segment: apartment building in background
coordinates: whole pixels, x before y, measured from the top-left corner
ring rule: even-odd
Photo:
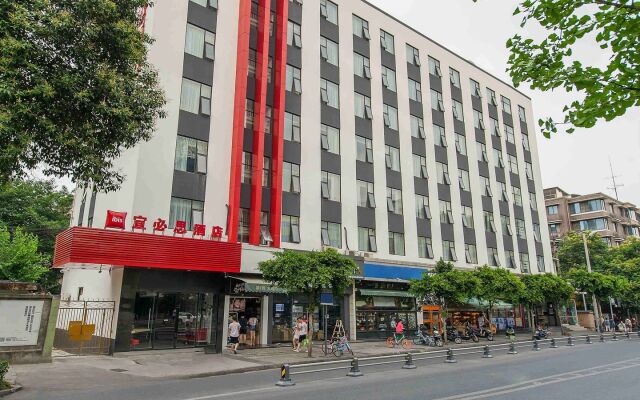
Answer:
[[[290,322],[305,312],[305,299],[291,296],[261,280],[257,264],[283,250],[320,250],[329,246],[353,258],[361,268],[353,289],[335,301],[330,321],[339,318],[357,339],[385,337],[395,319],[403,318],[411,330],[423,318],[407,289],[409,279],[420,277],[442,258],[464,269],[486,264],[524,274],[553,271],[543,194],[531,100],[526,95],[371,4],[360,0],[192,0],[159,2],[144,12],[144,30],[154,38],[149,55],[167,95],[167,117],[159,122],[153,138],[124,153],[116,164],[128,177],[118,192],[103,194],[84,188],[77,190],[71,229],[58,238],[55,266],[64,270],[63,299],[106,298],[116,301],[114,344],[116,351],[203,345],[223,346],[228,316],[260,318],[259,339],[262,344],[290,341]],[[124,230],[104,229],[104,216],[124,221]],[[504,310],[505,318],[524,324],[521,310]]]

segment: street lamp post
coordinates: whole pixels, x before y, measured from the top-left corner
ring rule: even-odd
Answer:
[[[595,294],[592,293],[592,301],[594,310],[594,314],[596,330],[599,333],[601,333],[600,320],[599,313],[597,305],[597,300]],[[587,270],[590,274],[592,271],[591,264],[589,255],[589,251],[587,243],[587,237],[585,233],[582,233],[585,254],[587,267]]]

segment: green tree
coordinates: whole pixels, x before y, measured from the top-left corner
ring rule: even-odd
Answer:
[[[562,238],[558,247],[557,255],[560,267],[560,272],[565,273],[574,268],[581,268],[586,269],[586,261],[582,233],[574,232],[570,232]],[[592,269],[595,271],[605,271],[611,260],[610,254],[610,250],[606,242],[597,234],[585,231]]]
[[[521,83],[528,83],[533,90],[552,91],[561,88],[568,92],[576,92],[576,99],[564,107],[564,119],[558,124],[551,118],[538,121],[546,138],[557,132],[559,124],[567,125],[569,134],[577,128],[591,128],[600,120],[610,121],[624,114],[627,109],[640,105],[640,5],[636,0],[604,1],[600,0],[522,0],[513,15],[523,15],[521,28],[533,21],[547,31],[543,40],[536,40],[517,34],[507,41],[507,47],[510,51],[507,70],[517,88]],[[604,65],[584,65],[576,49],[578,42],[590,42],[591,48],[600,50],[608,58]]]
[[[38,240],[35,235],[24,232],[22,229],[18,228],[11,234],[5,226],[0,226],[0,280],[5,280],[25,282],[37,282],[48,270],[49,259],[38,251]]]
[[[499,301],[503,301],[516,304],[520,301],[524,289],[524,285],[520,279],[512,273],[505,269],[498,268],[494,268],[484,265],[473,271],[474,275],[478,278],[480,283],[476,295],[481,304],[486,302],[489,321],[492,321],[492,311],[495,304]]]
[[[533,335],[535,332],[535,321],[538,315],[534,316],[535,306],[547,302],[553,303],[557,314],[559,308],[559,304],[568,301],[576,290],[564,279],[554,274],[546,273],[548,274],[525,275],[520,278],[524,286],[521,296],[521,302],[527,306],[531,323],[531,330]]]
[[[620,296],[623,306],[627,311],[636,313],[640,311],[640,239],[633,237],[628,237],[625,241],[618,246],[611,248],[611,262],[606,270],[607,273],[624,277],[629,281],[629,286],[625,293]]]
[[[598,302],[600,302],[604,299],[608,300],[611,297],[615,298],[623,296],[628,293],[630,286],[629,281],[625,278],[617,275],[613,275],[596,272],[590,273],[583,269],[571,269],[566,275],[567,278],[576,289],[580,291],[595,295]],[[601,309],[599,314],[602,315]]]
[[[40,166],[47,176],[70,176],[76,183],[94,183],[99,190],[115,190],[125,178],[114,166],[114,161],[123,151],[151,138],[157,119],[164,117],[164,95],[159,86],[158,76],[147,60],[148,48],[153,40],[138,29],[139,10],[150,5],[150,0],[43,0],[19,1],[1,0],[0,5],[0,182],[23,175],[27,170]]]
[[[309,338],[310,343],[307,354],[312,358],[313,314],[319,303],[320,294],[330,289],[336,296],[342,296],[345,290],[352,285],[353,278],[359,271],[357,266],[351,258],[342,255],[333,249],[329,249],[321,252],[304,252],[286,251],[277,253],[273,259],[261,262],[259,267],[264,279],[284,289],[290,294],[305,294],[308,300]]]

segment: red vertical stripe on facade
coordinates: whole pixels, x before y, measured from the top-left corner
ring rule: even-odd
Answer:
[[[246,102],[250,34],[251,12],[251,0],[239,0],[238,36],[236,62],[235,92],[234,103],[232,147],[231,152],[230,179],[229,188],[229,206],[227,234],[229,242],[236,242],[237,240],[241,185],[242,159],[244,132],[244,125]]]
[[[256,75],[254,109],[254,123],[253,156],[252,163],[253,167],[251,192],[250,231],[249,240],[250,244],[256,245],[260,245],[260,230],[262,203],[262,178],[264,151],[264,146],[266,119],[266,104],[269,50],[271,4],[271,0],[260,0],[259,5],[257,45]]]
[[[270,219],[271,232],[273,239],[272,247],[280,247],[281,214],[282,210],[282,172],[284,137],[284,126],[286,75],[287,45],[288,12],[289,0],[277,0],[276,7],[276,27],[275,29],[276,41],[274,67],[274,86],[273,119],[272,164],[271,209]]]

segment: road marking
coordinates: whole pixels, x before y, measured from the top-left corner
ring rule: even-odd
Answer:
[[[434,400],[470,400],[481,399],[530,389],[551,384],[559,383],[582,378],[592,376],[634,368],[640,367],[640,358],[635,358],[609,364],[558,374],[494,388],[441,398]]]
[[[247,390],[231,392],[204,396],[185,399],[182,400],[203,400],[234,396],[239,395],[261,392],[268,390],[273,390],[278,388],[274,386],[275,387],[265,387]]]

